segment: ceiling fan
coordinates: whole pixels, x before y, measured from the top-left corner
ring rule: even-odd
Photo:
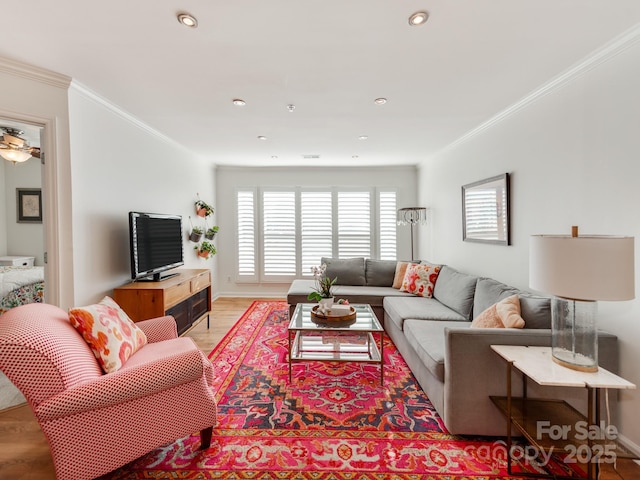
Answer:
[[[41,158],[41,150],[37,147],[31,147],[25,139],[21,137],[24,132],[18,129],[12,127],[0,126],[0,130],[4,132],[0,140],[0,156],[14,163],[23,162],[32,157]]]

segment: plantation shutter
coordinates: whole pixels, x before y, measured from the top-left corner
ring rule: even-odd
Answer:
[[[255,190],[241,190],[237,191],[237,242],[238,264],[238,280],[253,280],[257,278],[256,264],[255,233]]]
[[[311,276],[311,267],[319,266],[321,257],[332,257],[333,234],[332,219],[332,196],[331,191],[324,191],[302,191],[300,195],[301,243],[301,272],[303,276]]]
[[[268,190],[263,192],[263,260],[264,264],[263,271],[265,277],[296,276],[296,207],[294,191],[282,191]]]
[[[338,258],[365,257],[371,257],[371,206],[370,199],[371,195],[369,191],[340,191],[337,195],[338,225]]]
[[[396,218],[397,207],[396,202],[396,191],[381,191],[379,194],[379,203],[378,207],[379,215],[379,258],[382,260],[396,260],[397,257],[396,232],[397,223]]]

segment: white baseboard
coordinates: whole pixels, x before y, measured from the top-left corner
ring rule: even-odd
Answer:
[[[622,434],[618,434],[618,438],[617,439],[622,445],[628,449],[638,457],[640,458],[640,445],[637,444]]]
[[[255,293],[229,292],[219,292],[214,294],[212,300],[214,301],[219,298],[227,297],[236,298],[256,298],[279,299],[286,299],[286,294],[270,293],[262,294],[258,295]]]

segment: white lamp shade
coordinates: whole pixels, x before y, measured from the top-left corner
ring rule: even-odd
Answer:
[[[603,236],[533,235],[530,241],[530,271],[529,284],[532,289],[570,299],[593,301],[601,300],[606,301],[630,300],[635,298],[634,252],[634,237]]]

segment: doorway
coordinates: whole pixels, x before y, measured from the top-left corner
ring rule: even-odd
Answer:
[[[0,284],[12,286],[0,289],[0,313],[23,303],[42,302],[45,298],[45,230],[42,189],[44,182],[44,171],[40,158],[32,156],[25,161],[13,163],[0,157],[0,273],[5,281]],[[40,147],[44,132],[44,128],[0,117],[0,127],[9,127],[20,133],[19,137],[25,140],[32,147]],[[0,373],[0,410],[25,402],[22,395],[4,375]],[[0,134],[5,134],[3,129]]]

